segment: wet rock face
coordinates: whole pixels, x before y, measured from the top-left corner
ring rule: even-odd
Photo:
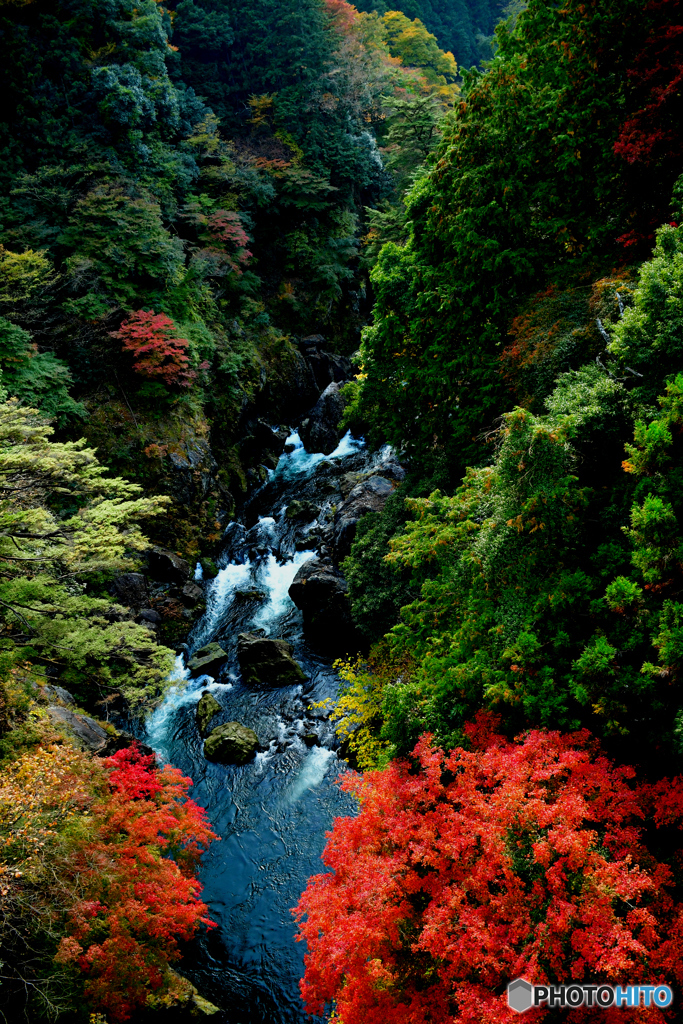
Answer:
[[[300,346],[312,371],[315,382],[320,391],[324,390],[331,382],[343,382],[351,377],[352,369],[352,364],[350,359],[337,353],[332,353],[325,350],[326,341],[322,335],[316,334],[301,339]]]
[[[229,722],[213,729],[204,744],[204,756],[209,760],[228,764],[243,765],[251,761],[260,746],[257,734],[251,729],[238,722]]]
[[[301,684],[306,678],[304,672],[292,656],[292,646],[284,640],[273,640],[245,632],[238,635],[238,658],[244,682],[249,686],[264,686],[277,687]]]
[[[343,653],[359,646],[352,617],[346,580],[331,562],[316,558],[304,563],[298,571],[289,589],[289,595],[303,614],[305,631],[311,642],[321,650],[333,653]]]
[[[299,520],[305,522],[310,522],[317,518],[320,508],[313,501],[295,499],[287,507],[285,515],[288,520]]]
[[[218,467],[208,441],[192,435],[183,445],[170,453],[168,460],[168,482],[171,495],[179,505],[188,506],[203,500],[216,488]]]
[[[204,594],[203,590],[197,583],[190,581],[183,586],[180,596],[180,598],[185,607],[192,608],[204,600]]]
[[[311,453],[331,454],[338,445],[343,435],[343,431],[338,426],[343,414],[345,403],[341,393],[341,384],[333,381],[324,391],[306,419],[301,422],[300,436],[306,450]]]
[[[361,482],[353,488],[344,502],[336,511],[334,523],[334,548],[336,560],[340,561],[350,553],[352,543],[355,537],[358,523],[362,516],[369,512],[379,512],[396,487],[396,482],[379,475],[374,475]]]
[[[294,422],[315,402],[320,391],[315,379],[310,363],[302,351],[292,347],[277,367],[277,373],[273,373],[261,397],[260,406],[269,416],[285,422]]]
[[[190,579],[191,571],[189,563],[174,552],[154,545],[148,553],[148,558],[150,573],[153,579],[163,582],[175,583],[182,586]]]
[[[192,658],[188,661],[188,668],[192,675],[202,675],[206,674],[214,677],[219,673],[220,669],[228,660],[228,656],[218,643],[212,642],[197,650]]]
[[[78,745],[82,749],[94,753],[103,752],[109,738],[108,733],[93,719],[88,716],[77,714],[64,707],[52,705],[47,710],[52,723],[68,734]]]
[[[211,720],[216,714],[222,710],[221,706],[209,691],[204,691],[197,705],[196,716],[197,725],[201,736],[205,737],[209,731],[208,727]]]

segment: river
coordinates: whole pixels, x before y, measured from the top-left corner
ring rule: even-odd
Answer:
[[[212,827],[221,838],[204,856],[199,875],[216,929],[191,943],[180,968],[223,1012],[220,1024],[298,1024],[313,1020],[304,1011],[297,986],[303,972],[303,944],[294,942],[295,926],[290,912],[312,874],[325,870],[320,858],[334,816],[354,814],[354,801],[335,784],[347,765],[335,754],[336,738],[324,711],[311,705],[335,699],[339,681],[330,659],[314,651],[304,639],[301,617],[287,593],[299,566],[315,555],[316,531],[333,516],[335,493],[342,476],[370,470],[381,458],[347,435],[330,456],[307,453],[295,432],[271,477],[248,504],[243,520],[227,527],[218,576],[207,585],[207,610],[189,637],[189,653],[216,639],[231,657],[217,678],[189,679],[182,656],[177,659],[176,683],[147,724],[148,740],[162,762],[172,764],[194,779],[193,798],[207,810]],[[247,629],[288,640],[309,681],[303,685],[253,691],[241,683],[236,656],[236,634]],[[208,688],[224,709],[211,726],[234,719],[254,729],[264,749],[244,768],[206,762],[195,719],[196,701]],[[321,508],[317,521],[295,524],[284,514],[291,500],[312,497]],[[316,732],[319,744],[309,748],[301,736]]]

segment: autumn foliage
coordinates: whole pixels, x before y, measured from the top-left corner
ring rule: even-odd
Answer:
[[[132,354],[134,370],[140,375],[149,379],[158,379],[169,385],[189,388],[196,377],[196,372],[190,368],[189,341],[178,336],[178,331],[174,321],[163,313],[155,314],[153,310],[138,310],[122,323],[120,329],[111,335],[121,341],[123,350]]]
[[[80,851],[79,866],[87,897],[76,904],[70,914],[70,937],[62,940],[56,959],[63,963],[73,961],[89,977],[84,990],[90,1002],[116,1021],[129,1019],[134,1006],[144,1003],[149,991],[160,987],[168,961],[178,958],[178,939],[190,940],[200,923],[211,926],[206,906],[199,898],[201,887],[191,872],[203,848],[215,837],[206,821],[204,810],[186,796],[192,781],[170,766],[158,770],[153,767],[154,755],[142,756],[137,747],[122,750],[107,760],[110,791],[92,807],[99,824],[97,837]]]
[[[628,75],[634,87],[638,108],[625,120],[615,144],[615,151],[629,163],[651,164],[660,161],[672,166],[674,174],[678,173],[683,152],[683,135],[681,128],[683,113],[683,20],[679,4],[674,0],[652,0],[646,7],[653,20],[652,28]]]
[[[104,766],[63,744],[25,754],[7,769],[0,791],[0,884],[5,922],[14,921],[28,938],[34,915],[41,935],[48,935],[56,945],[55,969],[83,988],[88,1004],[106,1015],[109,1022],[127,1021],[165,981],[168,964],[179,958],[178,940],[190,940],[201,923],[211,927],[193,870],[202,851],[215,838],[200,807],[186,796],[192,781],[173,768],[155,769],[153,755],[143,756],[137,746],[125,749],[104,761]]]
[[[673,870],[650,855],[643,842],[644,825],[679,824],[683,813],[683,779],[651,787],[635,784],[633,768],[612,766],[586,731],[569,735],[535,730],[513,743],[492,732],[490,717],[481,714],[468,731],[474,749],[442,752],[423,735],[410,762],[394,761],[386,770],[347,776],[342,786],[357,796],[362,809],[356,819],[337,819],[323,858],[331,872],[312,878],[295,912],[308,947],[302,993],[310,1013],[334,1002],[342,1024],[494,1024],[512,1019],[503,987],[518,975],[539,982],[682,982],[683,915],[672,894]],[[618,1020],[667,1020],[660,1009],[633,1011],[622,1008],[613,1012]],[[566,1019],[585,1020],[591,1011],[575,1010]],[[530,1012],[529,1020],[542,1020],[545,1009]],[[600,1010],[600,1020],[610,1021],[609,1011]]]

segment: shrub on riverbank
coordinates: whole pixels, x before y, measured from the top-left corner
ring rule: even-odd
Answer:
[[[85,1000],[90,1007],[104,1012],[111,1021],[127,1021],[149,996],[173,980],[167,974],[168,963],[179,958],[178,941],[190,939],[201,924],[211,925],[193,871],[200,853],[215,838],[200,807],[186,795],[192,782],[174,768],[155,769],[152,756],[142,756],[136,747],[125,749],[101,763],[60,742],[43,743],[5,768],[0,783],[0,891],[2,895],[0,937],[5,963],[5,983],[20,1003],[27,989],[31,994],[27,1005],[39,1016],[53,1017]]]
[[[664,780],[653,786],[637,781],[633,769],[611,765],[590,734],[533,731],[511,742],[496,732],[494,720],[482,714],[465,730],[467,747],[444,753],[424,735],[408,761],[394,761],[386,770],[346,778],[342,786],[359,797],[360,813],[355,819],[338,818],[322,859],[333,872],[312,877],[296,911],[308,948],[302,994],[310,1013],[334,1006],[334,1019],[349,1024],[468,1024],[474,1021],[507,1022],[511,1019],[503,986],[521,975],[539,984],[581,982],[614,984],[632,982],[680,984],[682,980],[683,906],[677,886],[681,857],[658,838],[657,829],[680,828],[683,817],[683,779]],[[671,1019],[667,1012],[620,1009],[613,1016],[627,1021]],[[589,1020],[591,1010],[572,1012],[571,1020]]]

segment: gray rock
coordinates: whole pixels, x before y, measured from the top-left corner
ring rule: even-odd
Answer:
[[[238,657],[244,682],[249,686],[282,686],[295,685],[305,681],[306,676],[292,655],[292,646],[284,640],[261,637],[253,633],[245,633],[238,635]]]
[[[249,603],[261,603],[268,600],[268,595],[266,592],[253,588],[235,591],[233,595],[233,600],[238,602]]]
[[[115,734],[109,734],[104,748],[97,752],[100,757],[110,756],[122,749],[127,748],[135,744],[143,755],[155,755],[154,749],[142,742],[132,734],[125,730],[116,730]]]
[[[85,715],[76,714],[65,707],[50,705],[47,710],[49,717],[55,726],[59,727],[75,740],[82,749],[95,753],[101,752],[105,747],[109,738],[108,733],[93,719]]]
[[[343,576],[332,563],[316,557],[304,563],[298,571],[289,590],[289,595],[303,614],[305,630],[309,639],[319,648],[328,652],[343,653],[358,647],[358,639],[353,622],[348,594],[348,586]]]
[[[243,765],[252,759],[259,748],[259,742],[258,737],[254,731],[238,722],[229,722],[214,728],[204,743],[204,755],[208,760],[231,764]]]
[[[317,386],[322,390],[333,382],[344,382],[351,376],[352,368],[351,362],[347,357],[321,350],[308,350],[307,359],[313,373]]]
[[[406,471],[394,457],[390,457],[389,459],[381,463],[377,468],[380,475],[394,480],[400,482],[404,480],[406,476]]]
[[[319,746],[320,742],[317,734],[313,733],[305,733],[301,737],[306,747],[311,748],[316,745]]]
[[[167,471],[167,480],[171,495],[178,504],[190,506],[204,500],[211,494],[221,493],[222,489],[218,477],[218,467],[209,444],[206,440],[195,435],[192,429],[188,424],[185,438],[177,449],[170,453],[165,464]]]
[[[180,596],[181,601],[186,607],[193,608],[204,599],[204,594],[203,590],[197,583],[190,581],[183,586]]]
[[[322,394],[306,419],[302,422],[300,430],[300,437],[307,451],[329,454],[336,448],[343,435],[343,431],[338,427],[344,410],[345,402],[340,392],[341,384],[337,382],[331,382]]]
[[[295,422],[317,400],[320,390],[316,383],[312,368],[305,354],[292,346],[283,351],[280,358],[270,362],[268,383],[261,397],[262,408],[267,408],[270,416],[282,423]]]
[[[380,512],[396,487],[396,483],[382,476],[374,475],[357,484],[351,491],[342,505],[337,509],[334,522],[334,547],[336,559],[340,561],[350,553],[352,543],[356,533],[358,523],[362,516],[372,511]]]
[[[141,621],[157,625],[161,623],[162,619],[161,615],[154,609],[150,608],[143,608],[139,613],[138,617]]]
[[[75,706],[76,702],[72,694],[65,689],[57,685],[51,684],[46,684],[43,688],[44,692],[50,700],[55,701],[66,706]]]
[[[149,597],[146,577],[139,573],[125,573],[113,580],[111,587],[112,591],[118,602],[132,608],[141,608],[149,605]]]
[[[188,661],[188,668],[193,675],[200,675],[207,674],[215,677],[218,673],[220,669],[228,660],[228,656],[218,643],[212,642],[197,650],[192,658]]]
[[[187,561],[168,549],[155,546],[148,551],[148,558],[150,573],[155,580],[183,585],[189,580],[191,573],[190,565]]]
[[[216,714],[222,710],[221,706],[209,691],[204,691],[201,696],[196,709],[196,719],[198,728],[201,736],[206,737],[208,730],[208,726],[211,720]]]

